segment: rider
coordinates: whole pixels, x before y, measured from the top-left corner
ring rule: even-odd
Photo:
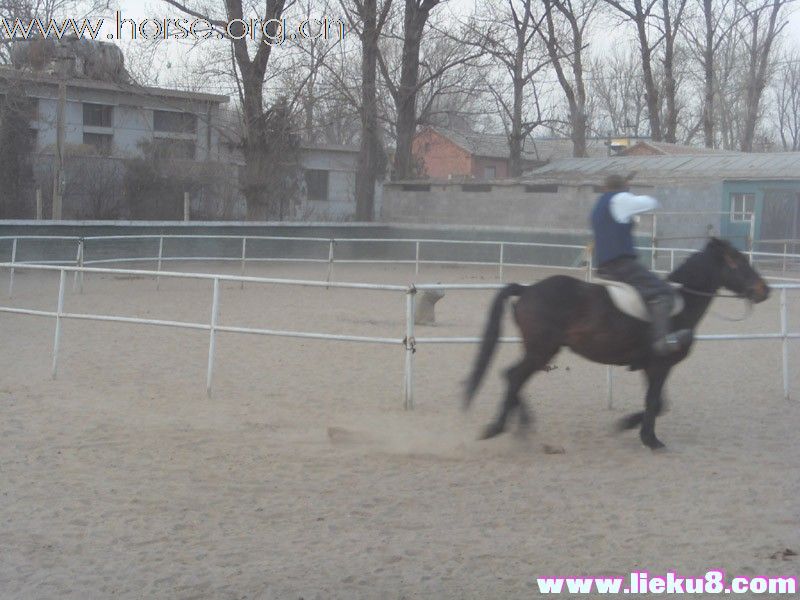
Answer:
[[[628,191],[628,178],[610,174],[604,181],[603,192],[596,203],[591,215],[591,222],[594,234],[598,273],[602,278],[624,282],[634,287],[644,300],[652,321],[652,349],[657,356],[666,356],[682,349],[691,339],[691,330],[685,329],[670,333],[670,315],[674,305],[674,294],[669,284],[654,274],[638,261],[632,234],[634,215],[654,210],[659,206],[658,201],[650,196],[636,196]]]

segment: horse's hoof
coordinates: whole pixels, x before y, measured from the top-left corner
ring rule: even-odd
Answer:
[[[654,436],[652,437],[642,437],[643,443],[652,450],[655,451],[660,450],[666,448],[665,444],[663,443]]]
[[[633,413],[623,418],[618,421],[617,428],[618,432],[626,431],[637,427],[641,424],[643,417],[643,412],[636,412],[638,413]]]
[[[490,439],[504,432],[504,425],[495,422],[486,427],[483,433],[480,438],[482,440]]]

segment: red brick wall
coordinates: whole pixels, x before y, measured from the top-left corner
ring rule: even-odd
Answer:
[[[473,164],[472,175],[477,179],[485,179],[485,167],[495,167],[495,174],[494,178],[504,178],[508,177],[508,160],[499,158],[475,157],[473,159]]]
[[[431,129],[424,129],[415,136],[412,145],[412,151],[415,158],[423,163],[425,175],[429,178],[447,180],[451,175],[465,177],[472,174],[472,158],[468,152],[462,149],[448,139]]]

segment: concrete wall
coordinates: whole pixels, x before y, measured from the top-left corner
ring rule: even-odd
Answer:
[[[585,232],[589,229],[588,218],[598,194],[592,186],[558,185],[556,193],[514,182],[491,182],[489,191],[470,191],[470,184],[448,184],[421,182],[385,183],[381,219],[388,222],[529,227],[544,231]],[[685,186],[671,185],[633,188],[633,192],[653,195],[661,201],[661,210],[670,212],[685,211],[721,212],[721,183],[699,183]],[[672,246],[698,245],[706,237],[708,224],[718,233],[721,228],[721,214],[709,215],[684,215],[659,217],[657,231],[660,237],[683,237],[687,239],[662,244]],[[640,229],[643,235],[652,231],[652,219],[643,216]]]

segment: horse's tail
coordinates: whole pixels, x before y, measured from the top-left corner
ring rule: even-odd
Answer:
[[[465,408],[469,407],[474,396],[488,367],[500,336],[501,324],[501,319],[506,300],[510,297],[520,296],[526,287],[512,282],[499,291],[494,300],[492,305],[477,358],[468,381],[464,401]]]

